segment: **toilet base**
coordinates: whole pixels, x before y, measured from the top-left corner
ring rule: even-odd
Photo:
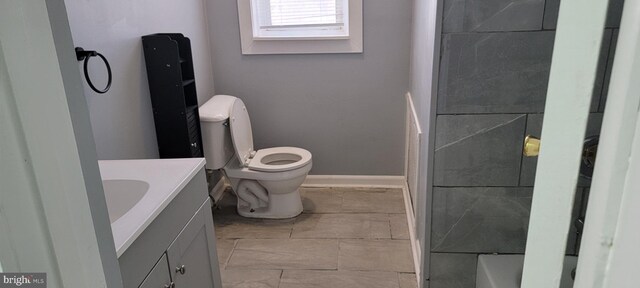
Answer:
[[[251,210],[249,206],[242,205],[240,200],[238,201],[237,210],[238,214],[244,217],[253,218],[280,219],[292,218],[297,216],[302,213],[303,209],[301,197],[298,188],[294,192],[283,194],[275,194],[269,193],[269,201],[267,207],[262,207]]]

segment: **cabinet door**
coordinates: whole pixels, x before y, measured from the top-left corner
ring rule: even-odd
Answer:
[[[161,288],[166,287],[168,288],[172,286],[170,278],[169,268],[166,256],[164,253],[161,258],[157,263],[139,287],[140,288]]]
[[[216,238],[214,233],[211,206],[208,198],[167,250],[171,275],[176,288],[222,288],[215,243]]]

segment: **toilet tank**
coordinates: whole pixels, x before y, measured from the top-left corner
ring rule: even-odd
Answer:
[[[206,167],[209,169],[220,169],[234,156],[234,150],[230,130],[228,122],[230,111],[236,97],[227,95],[215,95],[199,108],[204,155],[206,160]]]

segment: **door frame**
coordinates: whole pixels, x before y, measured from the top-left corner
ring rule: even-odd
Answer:
[[[4,137],[0,154],[3,172],[0,178],[3,184],[0,190],[0,227],[5,233],[0,233],[0,258],[5,272],[47,273],[48,287],[123,287],[97,162],[97,157],[78,65],[75,55],[64,0],[31,1],[9,0],[0,2],[0,31],[2,86],[0,93],[4,120],[1,132]]]
[[[637,259],[640,255],[640,249],[637,245],[640,239],[637,228],[640,221],[640,201],[638,197],[640,168],[640,120],[639,116],[640,98],[640,36],[640,0],[625,1],[604,116],[598,151],[598,156],[591,188],[577,270],[577,276],[575,287],[588,288],[603,287],[620,288],[637,286],[637,280],[631,279],[637,276],[635,272]]]
[[[540,287],[557,288],[560,284],[572,211],[582,154],[582,149],[591,103],[592,88],[595,82],[597,67],[604,30],[608,1],[596,0],[561,0],[546,100],[540,150],[536,172],[521,288],[536,288]]]
[[[623,190],[615,234],[613,236],[608,259],[599,263],[599,269],[604,272],[603,279],[604,285],[601,287],[612,288],[630,288],[637,287],[637,259],[640,258],[640,230],[637,229],[640,224],[640,193],[638,193],[640,185],[640,165],[640,113],[638,113],[634,136],[627,175]],[[599,287],[595,285],[586,287]],[[587,261],[595,259],[584,259]]]
[[[592,85],[579,85],[583,83],[593,83],[608,1],[563,0],[561,4],[549,85],[542,137],[542,143],[536,179],[523,276],[522,287],[558,287],[560,282],[578,168],[589,105]],[[640,186],[640,87],[640,1],[630,0],[625,3],[599,143],[598,158],[594,172],[574,287],[587,288],[627,288],[637,284],[634,264],[640,256],[640,233],[637,229],[640,219],[640,196],[637,192]]]

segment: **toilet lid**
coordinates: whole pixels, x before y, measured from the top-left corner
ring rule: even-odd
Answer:
[[[236,154],[244,166],[248,165],[249,159],[254,150],[251,125],[249,115],[245,106],[241,99],[237,98],[234,102],[231,108],[230,115],[230,127],[233,145],[235,149]]]

